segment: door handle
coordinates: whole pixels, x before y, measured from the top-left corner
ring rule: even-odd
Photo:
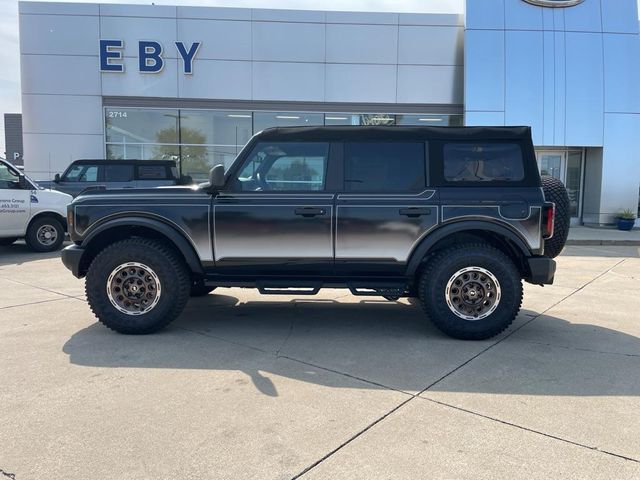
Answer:
[[[412,218],[416,218],[422,216],[431,215],[431,208],[419,208],[413,207],[411,208],[402,208],[399,210],[399,214]]]
[[[295,214],[298,215],[302,216],[306,218],[309,218],[317,216],[321,216],[325,214],[326,210],[325,209],[309,207],[304,207],[300,208],[296,208],[295,210]]]

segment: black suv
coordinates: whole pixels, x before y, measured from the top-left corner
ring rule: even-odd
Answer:
[[[75,197],[88,188],[104,187],[101,189],[148,188],[162,186],[169,186],[188,182],[183,182],[179,179],[176,162],[172,160],[128,160],[112,159],[108,160],[100,159],[88,160],[84,159],[72,162],[62,175],[56,174],[53,181],[38,182],[41,186],[64,192]]]
[[[401,297],[418,297],[429,318],[445,333],[460,339],[484,339],[500,333],[512,323],[520,308],[523,292],[521,279],[536,284],[553,283],[556,256],[565,244],[568,228],[568,198],[563,185],[550,178],[540,179],[529,127],[343,127],[299,127],[267,129],[252,138],[225,175],[223,166],[213,167],[209,182],[197,187],[88,192],[75,199],[68,209],[69,231],[74,244],[63,251],[62,262],[78,277],[86,276],[86,298],[99,321],[121,333],[144,334],[162,329],[180,314],[190,296],[205,295],[217,287],[254,287],[264,294],[314,295],[323,287],[347,288],[355,295],[377,295],[393,301]]]

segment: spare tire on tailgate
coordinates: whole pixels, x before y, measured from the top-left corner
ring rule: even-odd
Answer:
[[[555,258],[560,254],[566,243],[569,231],[570,223],[570,203],[567,191],[565,187],[561,181],[551,176],[542,175],[541,180],[545,200],[555,204],[555,214],[554,233],[552,237],[544,241],[544,255],[550,258]]]

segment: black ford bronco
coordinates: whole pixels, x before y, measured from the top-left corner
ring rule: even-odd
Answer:
[[[508,328],[520,309],[523,293],[522,280],[535,284],[552,284],[555,271],[554,257],[562,251],[568,232],[568,196],[562,184],[552,178],[539,176],[529,127],[343,127],[277,127],[257,133],[249,142],[226,173],[222,164],[212,168],[209,182],[196,187],[174,187],[133,190],[89,191],[75,199],[67,211],[72,244],[61,253],[64,264],[78,277],[85,277],[88,303],[99,320],[109,328],[127,334],[147,334],[163,328],[180,314],[190,296],[206,295],[217,287],[252,287],[264,294],[314,295],[323,287],[347,288],[355,295],[377,295],[393,301],[401,297],[418,297],[429,319],[446,334],[461,339],[486,339]]]

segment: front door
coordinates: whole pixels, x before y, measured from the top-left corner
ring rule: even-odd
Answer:
[[[216,269],[219,273],[255,276],[285,274],[313,275],[333,273],[333,249],[332,226],[334,194],[328,191],[327,184],[330,144],[326,142],[258,142],[238,170],[234,172],[228,182],[228,188],[215,198],[213,208],[213,245]]]
[[[100,167],[96,164],[90,164],[82,163],[80,164],[75,164],[64,173],[56,188],[61,191],[69,194],[75,197],[88,187],[97,186],[102,178]]]
[[[20,236],[24,234],[30,216],[31,200],[30,202],[31,191],[20,187],[18,171],[4,162],[0,162],[0,238],[5,237]]]
[[[438,207],[436,191],[427,187],[426,177],[427,167],[426,143],[421,142],[345,142],[344,147],[344,185],[337,199],[336,220],[336,272],[343,275],[403,275],[410,254],[420,241],[438,223]]]

